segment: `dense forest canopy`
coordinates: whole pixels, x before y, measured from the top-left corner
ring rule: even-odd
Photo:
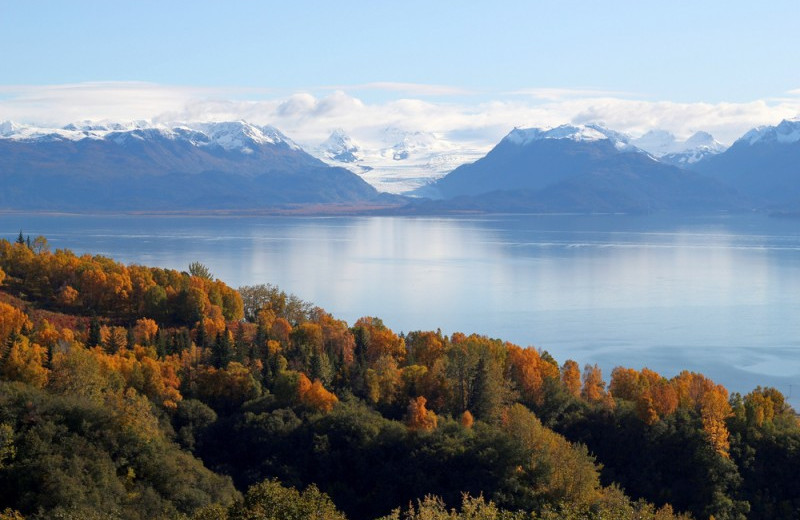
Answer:
[[[800,429],[794,412],[777,389],[757,388],[745,396],[730,393],[700,373],[683,372],[669,379],[649,369],[615,368],[607,382],[598,367],[556,360],[545,351],[478,335],[435,331],[392,332],[378,317],[363,317],[352,325],[270,284],[231,289],[199,261],[179,271],[119,263],[105,257],[50,250],[44,237],[27,240],[0,241],[0,518],[227,519],[553,519],[796,518],[800,507]]]

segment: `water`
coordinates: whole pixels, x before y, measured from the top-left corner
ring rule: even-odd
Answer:
[[[52,247],[106,255],[123,262],[186,269],[191,261],[201,261],[230,286],[270,282],[313,302],[350,323],[367,314],[381,317],[394,331],[433,330],[475,332],[549,350],[560,362],[571,357],[581,363],[599,363],[607,376],[613,366],[649,367],[669,377],[684,369],[702,372],[735,391],[747,392],[757,385],[775,386],[800,407],[800,222],[757,215],[694,217],[644,216],[498,216],[465,218],[352,217],[215,217],[69,216],[0,214],[0,237],[14,240],[20,229],[31,236],[46,235]]]

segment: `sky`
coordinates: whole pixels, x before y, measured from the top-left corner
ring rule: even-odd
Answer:
[[[685,138],[702,129],[728,144],[752,127],[800,116],[800,2],[779,0],[767,3],[732,1],[505,1],[483,2],[460,0],[386,2],[322,1],[139,1],[133,2],[0,0],[0,120],[58,126],[84,119],[175,121],[240,119],[274,125],[302,144],[320,142],[336,127],[362,139],[374,138],[383,128],[398,128],[435,133],[451,140],[483,144],[495,142],[514,127],[548,127],[568,123],[599,123],[635,136],[659,127]]]

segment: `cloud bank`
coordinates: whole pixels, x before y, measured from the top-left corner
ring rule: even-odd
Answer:
[[[687,103],[647,100],[633,93],[583,89],[533,88],[501,93],[476,93],[450,86],[383,83],[310,89],[304,92],[284,92],[256,89],[170,86],[136,82],[98,82],[61,85],[37,86],[18,85],[0,86],[0,119],[40,125],[59,126],[82,120],[149,120],[155,122],[245,120],[258,124],[272,124],[301,144],[313,145],[323,141],[333,129],[342,128],[357,140],[368,144],[384,138],[387,128],[428,132],[473,148],[489,148],[514,127],[550,127],[568,123],[601,123],[610,128],[637,136],[651,129],[665,129],[684,139],[699,129],[709,132],[728,145],[752,127],[772,124],[800,116],[800,89],[789,91],[782,98],[753,100],[745,103]],[[366,90],[382,90],[406,96],[375,102],[367,102],[353,94]],[[428,96],[438,96],[434,102]]]

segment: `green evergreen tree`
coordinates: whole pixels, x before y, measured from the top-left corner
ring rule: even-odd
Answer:
[[[325,387],[329,386],[333,377],[334,372],[329,359],[325,353],[319,353],[315,351],[311,357],[309,365],[309,376],[312,381],[318,379],[322,382]]]
[[[234,352],[234,359],[240,363],[244,363],[245,355],[249,349],[246,341],[243,323],[239,322],[234,335],[234,342],[233,346]]]
[[[233,359],[234,354],[229,332],[227,327],[224,332],[217,334],[215,342],[212,348],[212,363],[217,369],[226,368]]]
[[[203,319],[201,318],[198,324],[196,331],[196,340],[195,342],[197,346],[203,348],[207,346],[207,335]]]
[[[485,355],[482,355],[479,359],[475,369],[475,374],[472,385],[468,408],[476,418],[487,421],[496,417],[500,410],[503,399],[503,387],[502,376],[498,368],[494,362]]]
[[[101,326],[99,320],[96,316],[93,316],[90,321],[88,330],[87,341],[87,347],[93,347],[97,346],[101,344]]]
[[[135,338],[133,328],[129,326],[127,329],[126,341],[126,345],[128,349],[132,349],[135,344]]]

